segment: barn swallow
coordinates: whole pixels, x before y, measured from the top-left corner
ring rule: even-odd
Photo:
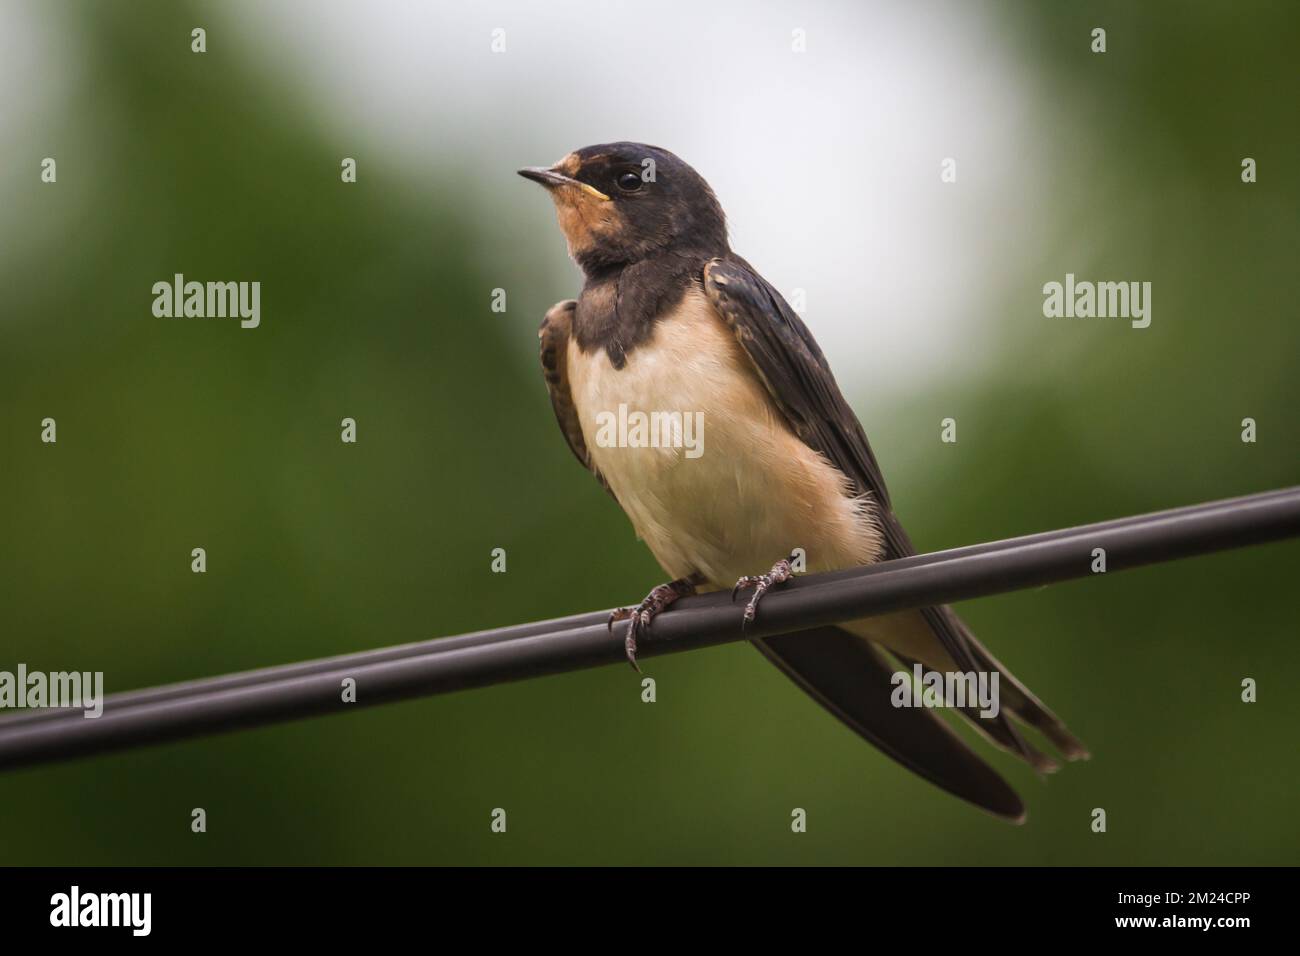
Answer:
[[[709,185],[694,169],[664,148],[620,142],[580,148],[552,166],[521,169],[518,174],[547,187],[571,255],[586,279],[579,296],[550,308],[539,331],[541,364],[558,424],[573,454],[613,496],[670,579],[637,605],[612,612],[610,621],[626,621],[624,645],[634,667],[637,637],[674,601],[698,590],[753,589],[742,615],[752,622],[765,592],[791,578],[793,549],[802,548],[808,571],[828,571],[913,555],[913,546],[893,511],[880,468],[862,429],[809,330],[776,289],[730,248],[723,210]],[[1069,761],[1089,756],[1080,740],[983,647],[949,606],[936,606],[755,640],[758,649],[836,717],[898,762],[953,794],[1014,823],[1026,815],[1020,796],[931,710],[893,706],[891,678],[902,663],[910,672],[997,674],[1001,701],[996,716],[981,716],[973,706],[958,709],[987,739],[1045,773],[1060,764],[1025,740],[1021,727],[1035,728]],[[615,441],[601,432],[616,409],[703,414],[704,451],[693,460],[671,442]]]

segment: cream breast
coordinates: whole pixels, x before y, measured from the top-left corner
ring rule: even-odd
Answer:
[[[701,290],[692,287],[673,312],[658,319],[651,338],[627,354],[625,366],[616,369],[602,349],[585,355],[571,339],[568,357],[569,386],[590,455],[641,537],[672,578],[700,572],[714,587],[730,587],[737,577],[762,571],[797,547],[805,550],[810,572],[869,563],[878,559],[882,543],[869,499],[852,496],[848,481],[823,456],[804,445],[787,427],[745,354]],[[646,434],[609,428],[611,422],[633,418],[637,412],[673,422],[675,414],[699,423],[695,449],[684,447],[686,435],[674,432],[679,441],[645,448]]]

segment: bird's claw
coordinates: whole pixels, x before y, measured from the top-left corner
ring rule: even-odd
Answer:
[[[611,611],[607,624],[607,629],[612,636],[614,623],[624,620],[628,621],[624,642],[625,651],[630,664],[639,674],[641,671],[636,659],[637,644],[636,639],[636,632],[648,624],[648,620],[642,620],[644,613],[643,608],[644,600],[641,605],[617,608]]]
[[[783,583],[793,577],[792,556],[777,562],[768,573],[760,575],[747,575],[740,578],[733,589],[731,598],[734,604],[737,594],[743,589],[754,587],[754,593],[744,609],[742,621],[742,629],[754,622],[759,604],[762,598],[772,586]]]
[[[625,653],[630,664],[637,673],[641,673],[637,658],[637,636],[647,630],[656,616],[681,597],[693,592],[695,588],[694,579],[684,578],[657,586],[638,605],[618,608],[611,611],[607,625],[609,632],[613,633],[613,623],[627,619],[628,623],[624,640]]]
[[[628,606],[613,609],[610,613],[607,623],[607,630],[612,636],[614,622],[629,619],[638,608],[634,606]]]

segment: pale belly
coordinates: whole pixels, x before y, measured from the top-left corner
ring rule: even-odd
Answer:
[[[589,452],[635,528],[670,577],[700,573],[711,587],[730,587],[739,576],[762,572],[798,547],[806,553],[808,572],[870,563],[878,559],[881,543],[870,500],[852,497],[842,476],[826,459],[800,442],[780,418],[742,350],[700,293],[690,293],[674,315],[658,322],[654,338],[631,352],[623,369],[615,369],[603,351],[583,356],[571,341],[568,359],[569,384]],[[644,447],[651,430],[637,432],[635,413],[678,413],[700,427],[691,432],[671,426],[659,431],[660,447]]]

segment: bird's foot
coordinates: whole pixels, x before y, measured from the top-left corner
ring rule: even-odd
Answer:
[[[734,602],[739,591],[753,586],[754,592],[744,611],[742,627],[752,624],[755,619],[759,603],[766,592],[773,586],[787,581],[794,576],[792,565],[795,555],[790,556],[777,562],[768,573],[760,575],[748,575],[740,578],[732,590],[732,601]]]
[[[614,622],[628,620],[624,643],[627,658],[632,667],[640,674],[640,668],[636,660],[637,646],[637,636],[648,628],[655,617],[682,597],[694,593],[697,581],[692,577],[684,577],[655,587],[638,605],[620,608],[611,611],[607,627],[612,635]]]

